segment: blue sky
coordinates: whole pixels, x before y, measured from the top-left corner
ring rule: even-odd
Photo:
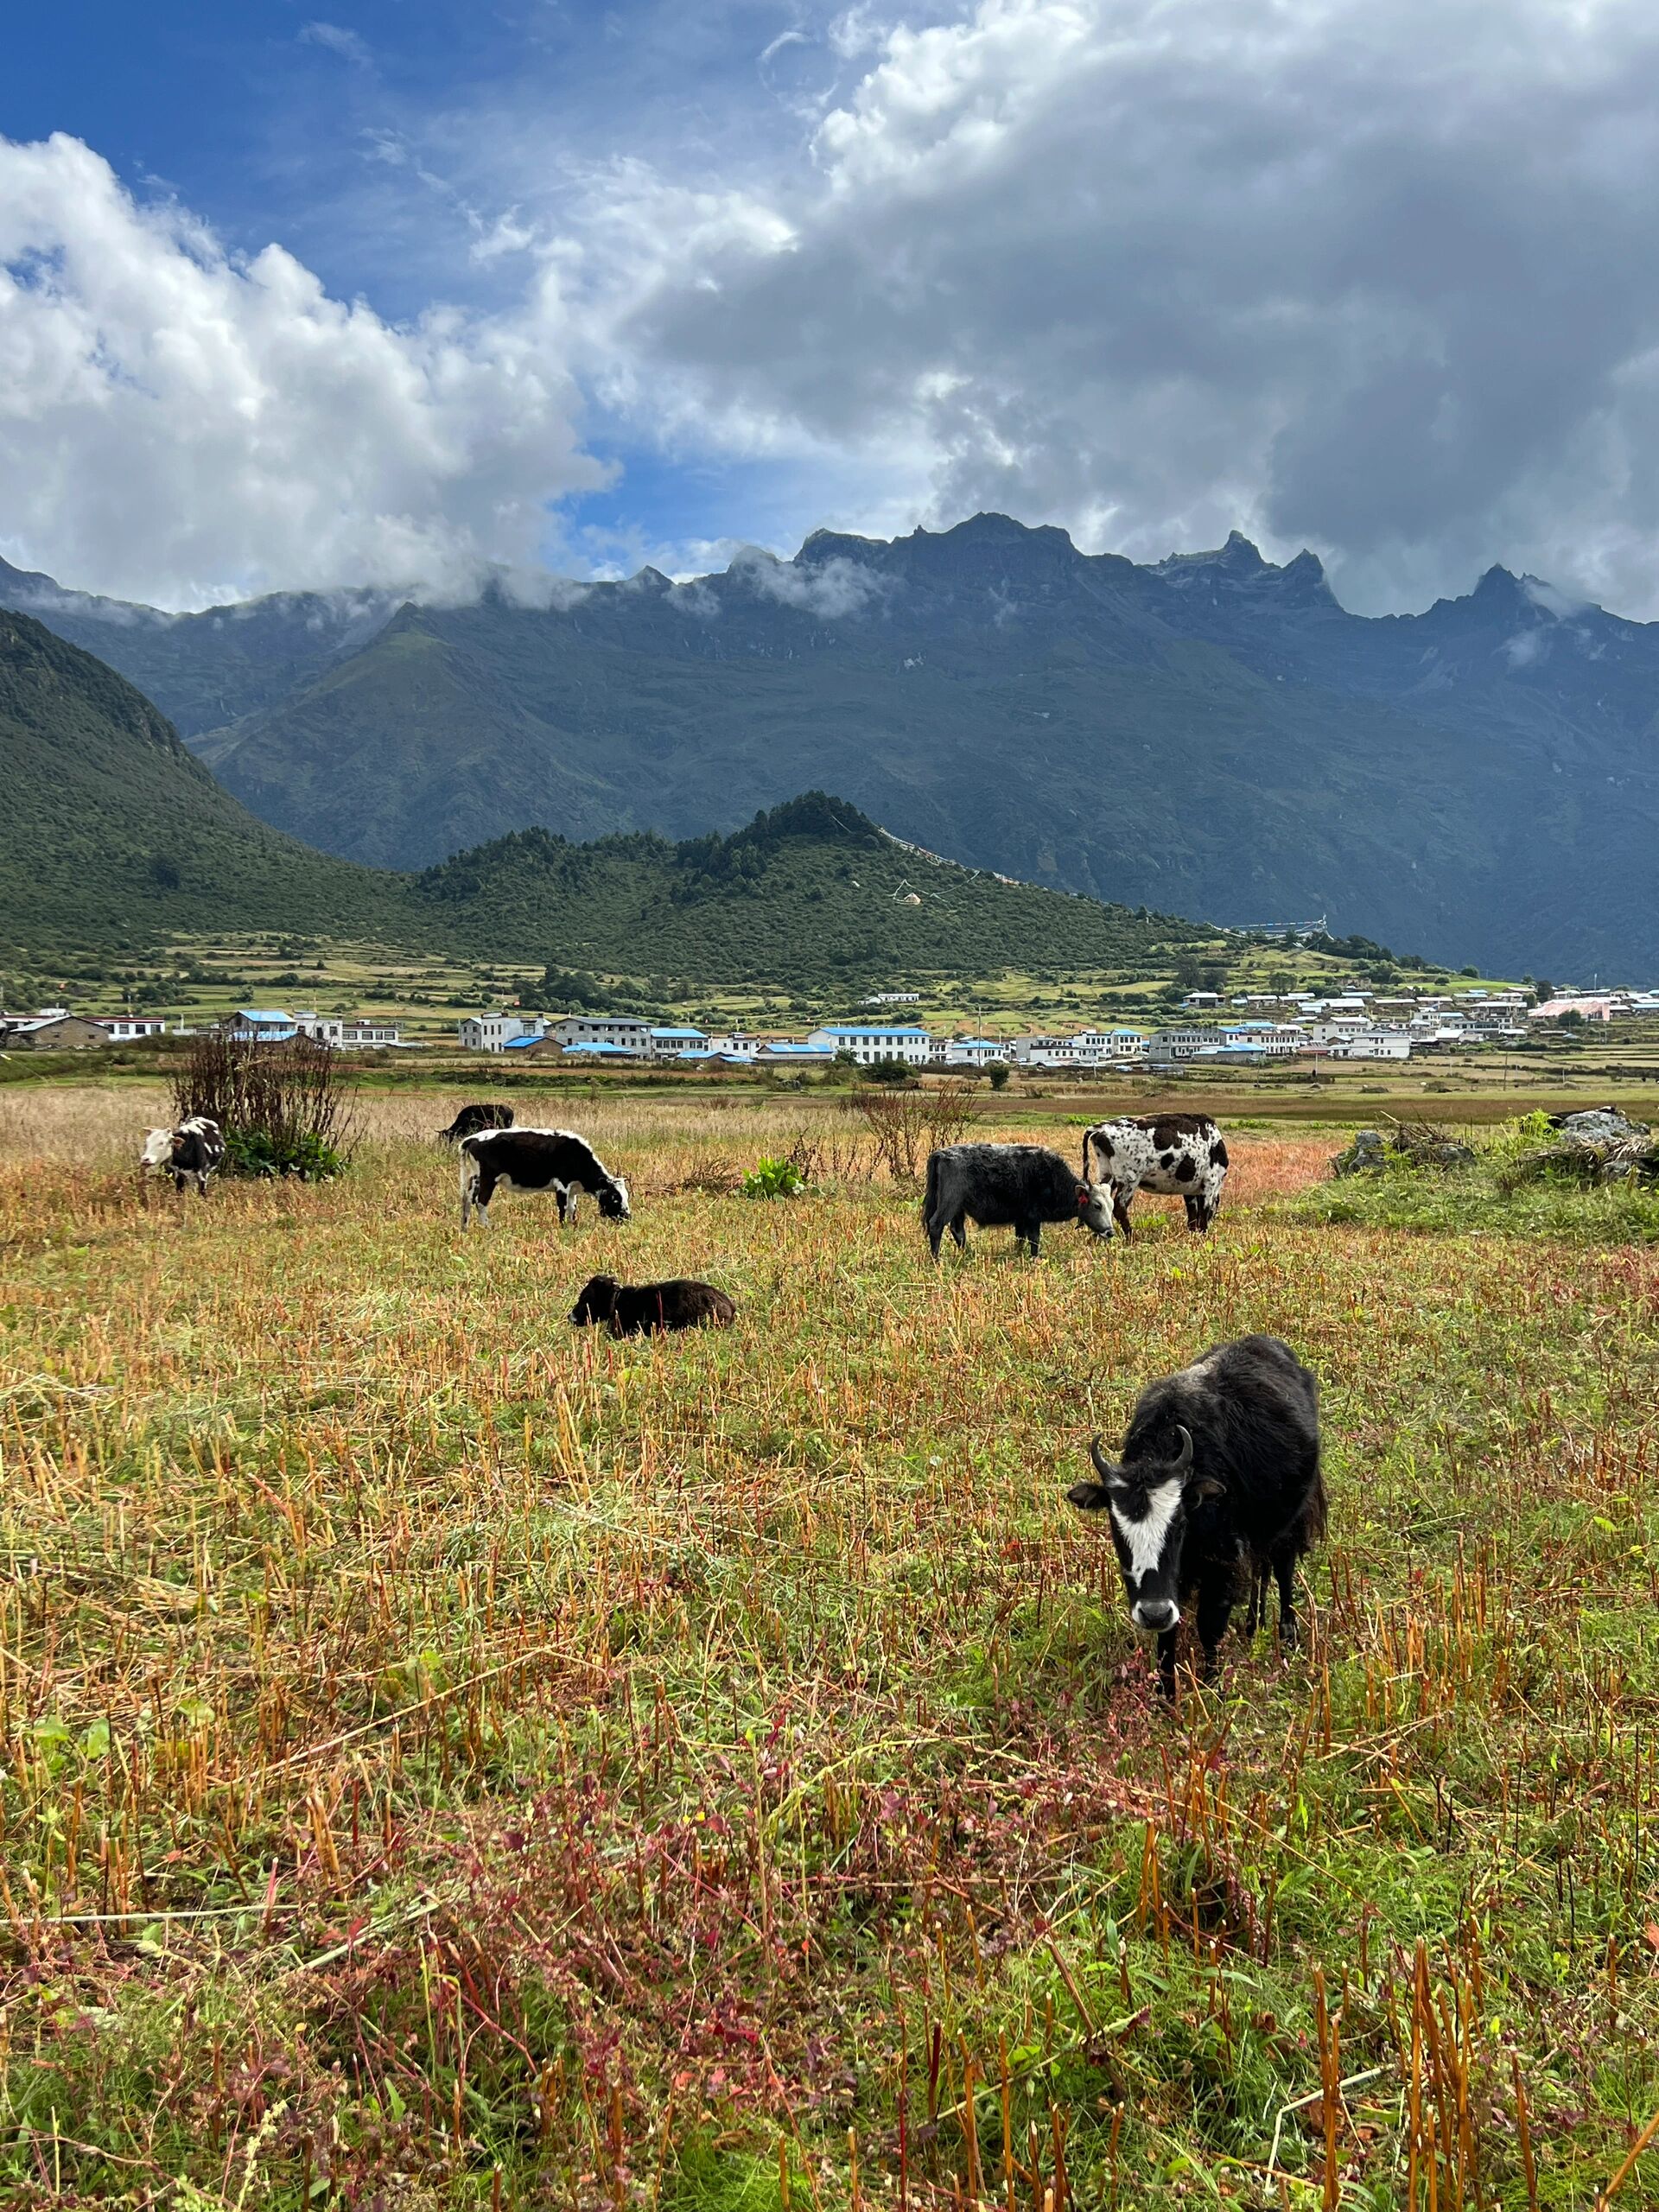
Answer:
[[[0,554],[73,583],[178,606],[278,587],[378,582],[458,594],[503,570],[532,598],[544,573],[696,572],[753,541],[787,556],[816,525],[887,533],[995,506],[1141,559],[1219,542],[1236,524],[1280,557],[1312,544],[1350,604],[1378,610],[1464,588],[1495,559],[1632,613],[1659,613],[1659,16],[1641,0],[775,0],[598,7],[567,0],[115,5],[72,0],[8,22],[0,148]]]

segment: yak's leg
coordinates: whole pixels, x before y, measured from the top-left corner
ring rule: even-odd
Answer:
[[[1033,1217],[1026,1225],[1024,1232],[1025,1239],[1027,1243],[1031,1257],[1034,1260],[1040,1255],[1041,1221]]]
[[[1187,1228],[1190,1232],[1200,1234],[1204,1227],[1201,1200],[1192,1195],[1184,1195],[1184,1202]]]
[[[968,1248],[965,1229],[966,1210],[957,1212],[949,1224],[950,1231],[959,1249],[965,1251]]]
[[[1281,1647],[1294,1648],[1300,1641],[1300,1629],[1294,1606],[1294,1580],[1298,1556],[1290,1551],[1280,1554],[1273,1562],[1280,1598],[1278,1635]]]
[[[1217,1672],[1218,1647],[1227,1630],[1234,1603],[1235,1587],[1230,1567],[1208,1574],[1199,1589],[1196,1620],[1198,1632],[1202,1649],[1201,1676],[1210,1681]]]
[[[1126,1243],[1132,1240],[1132,1229],[1129,1214],[1129,1207],[1134,1193],[1125,1193],[1121,1187],[1114,1185],[1112,1205],[1114,1218]]]
[[[1160,1693],[1163,1697],[1173,1702],[1175,1695],[1175,1667],[1179,1628],[1162,1631],[1157,1638],[1157,1661]]]
[[[1253,1559],[1249,1561],[1249,1591],[1247,1612],[1243,1633],[1247,1642],[1254,1638],[1264,1621],[1269,1567]]]

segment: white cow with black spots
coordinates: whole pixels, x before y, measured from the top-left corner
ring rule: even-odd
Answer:
[[[1113,1218],[1127,1241],[1132,1236],[1128,1207],[1139,1190],[1184,1198],[1189,1230],[1202,1234],[1216,1217],[1229,1165],[1227,1148],[1217,1124],[1207,1116],[1170,1112],[1143,1117],[1127,1117],[1095,1125],[1085,1132],[1083,1152],[1084,1180],[1111,1186]]]

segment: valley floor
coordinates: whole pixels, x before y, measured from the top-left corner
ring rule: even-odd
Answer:
[[[461,1094],[376,1097],[353,1173],[328,1187],[223,1185],[205,1205],[140,1187],[129,1162],[142,1090],[32,1089],[0,1129],[0,2196],[6,2202],[255,2208],[501,2206],[1159,2208],[1190,2204],[1588,2208],[1659,2107],[1659,1777],[1651,1733],[1659,1688],[1659,1249],[1313,1224],[1283,1205],[1323,1173],[1335,1136],[1245,1130],[1216,1234],[1191,1240],[1158,1199],[1130,1249],[1056,1230],[1035,1264],[993,1231],[933,1269],[912,1191],[872,1173],[849,1117],[814,1116],[816,1188],[772,1204],[734,1193],[759,1154],[788,1150],[804,1117],[778,1103],[614,1099],[568,1113],[633,1185],[636,1220],[560,1233],[550,1205],[508,1195],[489,1235],[458,1231],[454,1163],[429,1141]],[[1284,1335],[1322,1377],[1332,1531],[1307,1566],[1308,1648],[1287,1660],[1233,1639],[1220,1688],[1157,1710],[1106,1539],[1063,1503],[1094,1432],[1117,1433],[1139,1385],[1222,1338],[1260,1329]],[[598,1268],[633,1279],[703,1274],[739,1301],[732,1332],[624,1346],[567,1325],[574,1292]],[[1632,2206],[1659,2195],[1659,2145],[1620,2181]]]

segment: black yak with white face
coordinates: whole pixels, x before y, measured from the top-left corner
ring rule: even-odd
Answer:
[[[584,1139],[568,1130],[517,1128],[479,1132],[460,1140],[461,1224],[464,1229],[474,1207],[486,1229],[489,1225],[488,1206],[498,1185],[528,1192],[552,1192],[557,1199],[561,1225],[575,1220],[577,1192],[593,1195],[604,1218],[625,1221],[632,1217],[627,1183],[605,1167]]]
[[[1281,1340],[1257,1335],[1214,1347],[1181,1371],[1143,1389],[1127,1429],[1118,1465],[1107,1460],[1096,1439],[1090,1449],[1097,1480],[1077,1482],[1066,1496],[1084,1512],[1107,1511],[1134,1624],[1157,1635],[1160,1688],[1173,1695],[1175,1652],[1183,1604],[1196,1598],[1196,1624],[1207,1679],[1244,1581],[1248,1581],[1247,1636],[1253,1636],[1264,1616],[1268,1574],[1278,1580],[1280,1642],[1297,1639],[1294,1580],[1298,1560],[1325,1532],[1328,1507],[1321,1478],[1317,1381]]]
[[[709,1284],[693,1279],[677,1279],[637,1286],[624,1286],[608,1274],[592,1276],[581,1293],[569,1319],[577,1325],[607,1325],[615,1337],[682,1330],[699,1326],[727,1326],[734,1321],[736,1310],[731,1297]]]
[[[1103,1237],[1110,1235],[1109,1193],[1077,1178],[1060,1155],[1039,1146],[968,1142],[935,1150],[928,1159],[923,1223],[933,1259],[938,1260],[942,1237],[948,1229],[960,1249],[966,1249],[965,1220],[982,1227],[1009,1226],[1037,1257],[1043,1224],[1073,1222]]]

